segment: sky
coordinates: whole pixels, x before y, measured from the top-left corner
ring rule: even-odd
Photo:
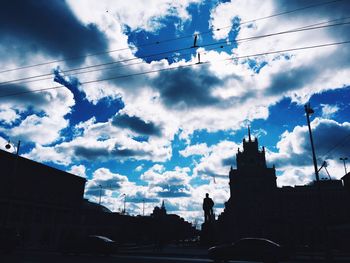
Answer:
[[[258,138],[260,147],[265,146],[268,166],[276,165],[277,183],[280,187],[306,184],[314,180],[314,175],[304,105],[310,103],[315,112],[311,118],[318,164],[327,161],[327,169],[333,179],[340,179],[344,174],[344,167],[340,157],[349,157],[350,135],[350,53],[349,1],[273,0],[234,0],[230,1],[180,0],[125,1],[99,0],[24,0],[4,0],[0,12],[0,148],[4,149],[9,139],[13,146],[8,151],[15,152],[16,143],[21,140],[20,155],[87,179],[85,197],[96,203],[102,193],[101,203],[113,211],[121,211],[125,197],[127,213],[134,215],[148,214],[163,201],[169,213],[175,213],[196,224],[203,222],[202,201],[208,191],[215,202],[215,214],[221,213],[229,195],[228,174],[231,166],[235,168],[235,157],[250,124],[253,137]],[[319,177],[327,178],[326,170],[322,169]]]

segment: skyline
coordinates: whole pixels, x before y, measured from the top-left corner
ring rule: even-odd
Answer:
[[[131,9],[126,3],[110,1],[74,1],[17,1],[6,2],[0,13],[0,53],[3,60],[0,76],[0,144],[3,150],[8,140],[15,144],[21,139],[20,155],[87,178],[86,197],[98,203],[99,185],[103,186],[102,204],[117,212],[123,205],[123,194],[127,195],[127,211],[132,214],[141,214],[145,201],[145,214],[149,213],[164,200],[168,211],[180,215],[189,221],[202,220],[201,204],[206,192],[215,200],[215,214],[220,213],[229,196],[228,177],[230,166],[235,166],[235,156],[249,125],[260,146],[265,146],[268,165],[276,164],[278,186],[310,183],[314,178],[312,159],[303,104],[310,102],[315,112],[311,119],[319,168],[326,159],[331,177],[339,179],[344,175],[343,162],[338,158],[350,156],[346,148],[350,146],[349,100],[349,44],[273,53],[282,50],[349,41],[349,4],[345,1],[267,1],[261,6],[258,1],[156,1],[146,4],[141,1]],[[271,36],[267,35],[316,25],[321,28]],[[7,96],[10,92],[25,92],[46,89],[14,96]],[[243,41],[238,40],[256,36],[260,38]],[[4,83],[24,78],[32,78],[12,83]],[[320,177],[328,177],[322,169]],[[49,89],[61,85],[65,88]],[[46,65],[28,67],[42,63]],[[111,80],[95,82],[102,79]]]

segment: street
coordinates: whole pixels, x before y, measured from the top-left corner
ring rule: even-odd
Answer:
[[[102,263],[116,262],[121,263],[177,263],[175,262],[184,263],[191,263],[189,262],[198,263],[203,262],[205,263],[214,261],[204,258],[200,258],[184,256],[166,256],[124,255],[99,256],[93,255],[62,255],[58,253],[51,253],[24,253],[4,255],[0,255],[1,262],[6,263],[56,263],[61,262],[74,263],[78,262],[91,263],[95,262]],[[305,257],[283,262],[284,263],[295,263],[310,262],[314,263],[319,262],[325,262],[322,258],[309,257]],[[349,258],[339,258],[331,262],[335,263],[342,262],[349,262]],[[229,261],[236,263],[249,263],[252,261]]]

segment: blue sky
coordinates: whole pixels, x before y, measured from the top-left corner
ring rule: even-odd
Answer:
[[[228,175],[230,166],[235,167],[235,155],[250,124],[253,134],[267,150],[267,163],[276,165],[278,186],[304,184],[314,179],[304,108],[304,104],[310,102],[316,113],[311,116],[318,162],[326,160],[332,177],[341,178],[345,172],[339,158],[349,156],[350,134],[349,43],[302,50],[293,49],[349,41],[349,2],[341,1],[318,5],[315,1],[236,0],[232,1],[168,0],[136,1],[132,7],[125,1],[94,1],[78,0],[56,1],[5,1],[0,12],[0,54],[2,58],[0,77],[0,148],[10,139],[14,144],[21,139],[20,155],[87,178],[85,197],[98,202],[99,184],[103,187],[102,203],[114,211],[121,210],[125,193],[127,197],[127,211],[131,214],[141,214],[143,199],[147,214],[164,200],[170,212],[179,214],[191,221],[202,221],[201,202],[206,192],[210,193],[216,203],[216,214],[222,211],[223,203],[229,198]],[[328,27],[281,34],[245,41],[243,39],[308,27],[315,24]],[[284,15],[270,16],[299,9]],[[199,52],[202,63],[197,65]],[[192,46],[197,35],[196,47]]]

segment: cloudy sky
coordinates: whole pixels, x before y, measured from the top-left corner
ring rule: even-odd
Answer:
[[[310,102],[316,113],[311,117],[318,163],[328,160],[328,170],[333,178],[341,178],[344,174],[343,163],[339,161],[339,157],[350,157],[350,107],[350,48],[350,1],[258,0],[209,1],[193,0],[112,1],[106,0],[31,0],[24,1],[4,0],[0,10],[0,146],[2,150],[9,139],[15,144],[21,140],[20,155],[87,178],[85,197],[97,202],[101,184],[102,188],[102,203],[115,212],[121,210],[125,193],[127,213],[141,214],[144,201],[146,215],[164,199],[168,212],[179,214],[192,222],[202,220],[201,202],[206,192],[210,193],[215,202],[216,213],[220,212],[229,196],[228,173],[231,165],[235,168],[235,155],[250,124],[261,146],[266,146],[268,165],[276,165],[278,186],[309,183],[314,177],[304,109],[304,103]],[[323,179],[327,174],[322,170],[320,175]]]

